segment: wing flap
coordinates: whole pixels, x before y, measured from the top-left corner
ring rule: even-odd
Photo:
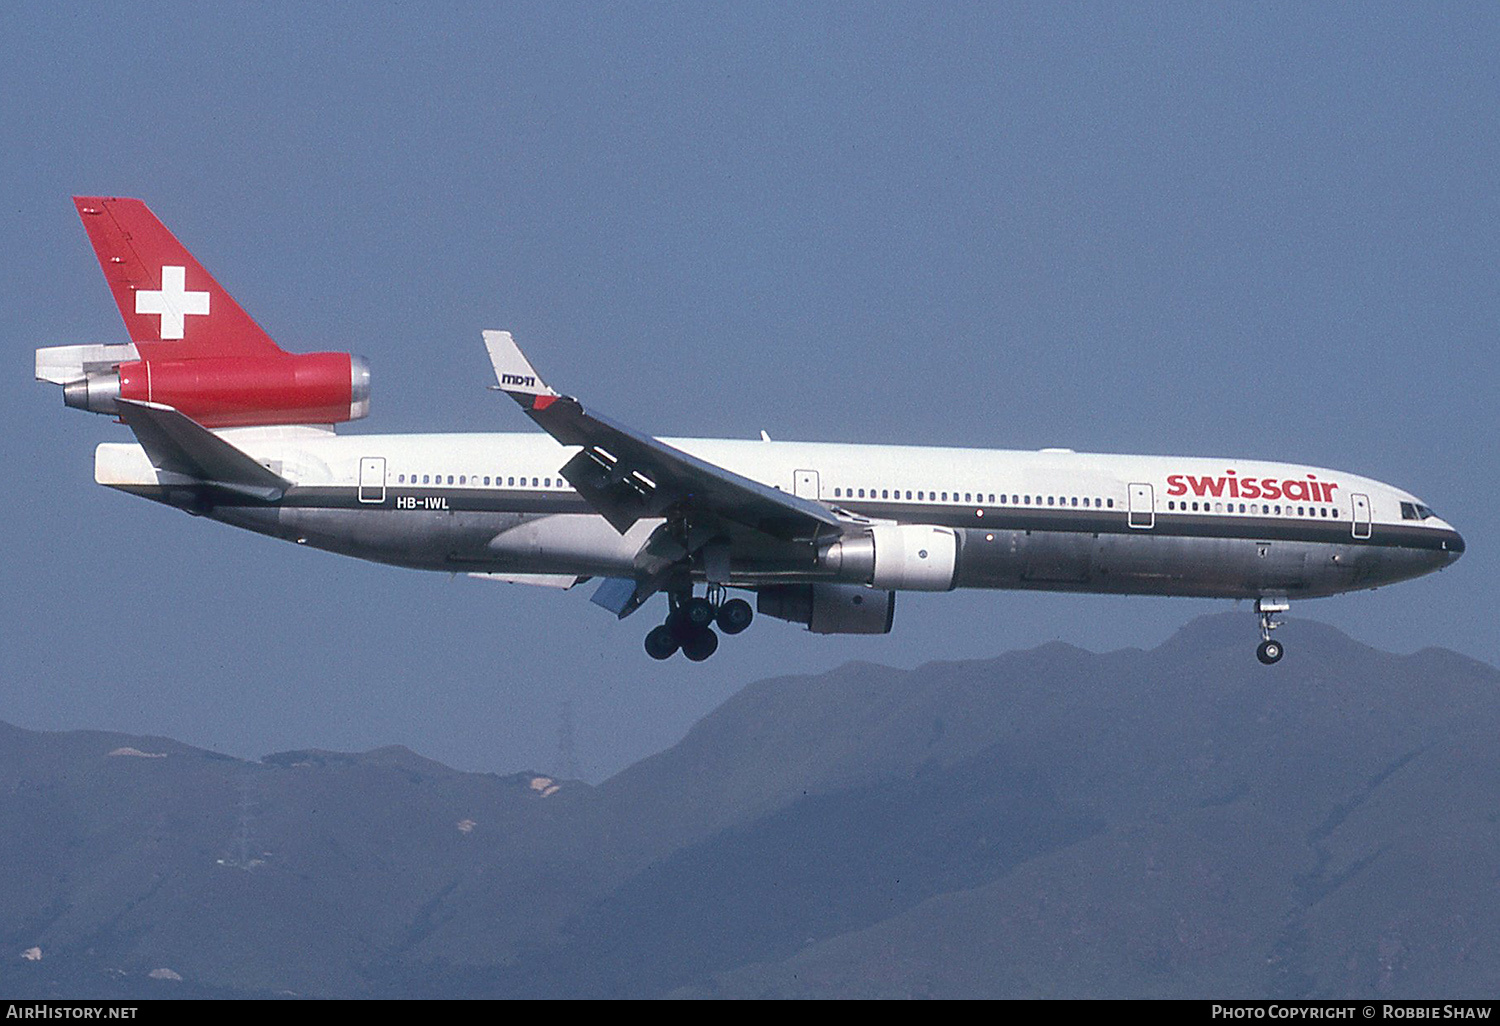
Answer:
[[[489,572],[471,572],[466,575],[472,578],[494,582],[524,585],[566,590],[589,580],[588,576],[572,574],[520,573]]]

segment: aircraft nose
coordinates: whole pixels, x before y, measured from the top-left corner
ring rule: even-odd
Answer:
[[[1465,551],[1465,543],[1459,532],[1453,531],[1444,543],[1448,561],[1450,565],[1458,559]]]

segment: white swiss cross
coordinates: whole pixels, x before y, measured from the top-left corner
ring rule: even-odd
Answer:
[[[210,294],[206,291],[186,291],[185,286],[185,268],[181,266],[163,266],[162,271],[162,288],[158,291],[136,291],[135,312],[139,314],[158,314],[161,318],[159,335],[162,340],[182,339],[184,335],[184,324],[186,315],[205,315],[209,314]]]

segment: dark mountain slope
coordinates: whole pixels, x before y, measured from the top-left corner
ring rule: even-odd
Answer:
[[[15,994],[155,991],[152,968],[180,973],[182,993],[473,995],[1367,995],[1486,994],[1500,986],[1500,756],[1500,671],[1443,651],[1387,655],[1300,620],[1284,630],[1291,654],[1274,669],[1254,662],[1247,615],[1197,619],[1158,649],[1095,655],[1057,643],[984,661],[932,664],[909,672],[856,664],[822,675],[751,684],[670,748],[596,788],[542,778],[458,773],[402,750],[286,753],[248,764],[161,740],[95,733],[40,734],[0,726],[0,986]]]
[[[509,914],[483,918],[481,960],[494,963],[519,943],[532,943],[574,907],[572,877],[588,878],[588,866],[571,867],[586,831],[571,826],[570,808],[588,801],[589,787],[572,783],[545,797],[528,774],[506,778],[456,772],[397,748],[357,756],[312,752],[271,756],[262,764],[246,763],[164,741],[90,732],[47,736],[6,728],[0,745],[0,943],[10,950],[4,968],[25,948],[40,946],[43,958],[32,967],[45,977],[69,961],[136,976],[163,967],[208,986],[314,994],[353,993],[366,986],[365,969],[373,960],[403,958],[443,924],[443,898],[468,884],[507,893]],[[549,885],[554,872],[570,879],[565,885]]]
[[[1073,846],[1045,853],[987,886],[934,898],[873,928],[816,943],[783,964],[749,966],[684,994],[1037,995],[1483,995],[1500,983],[1500,844],[1500,764],[1493,739],[1500,722],[1500,673],[1438,650],[1401,658],[1379,654],[1326,629],[1302,630],[1296,651],[1309,656],[1305,674],[1247,681],[1214,648],[1220,622],[1198,621],[1150,656],[1156,680],[1198,682],[1198,688],[1149,688],[1147,675],[1123,667],[1112,721],[1085,706],[1031,733],[1030,766],[1111,827]]]

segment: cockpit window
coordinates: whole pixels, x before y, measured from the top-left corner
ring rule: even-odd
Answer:
[[[1436,515],[1432,509],[1422,504],[1416,504],[1416,509],[1419,519],[1435,518]]]
[[[1401,502],[1400,506],[1403,520],[1423,520],[1437,516],[1432,509],[1422,504],[1409,502]]]

